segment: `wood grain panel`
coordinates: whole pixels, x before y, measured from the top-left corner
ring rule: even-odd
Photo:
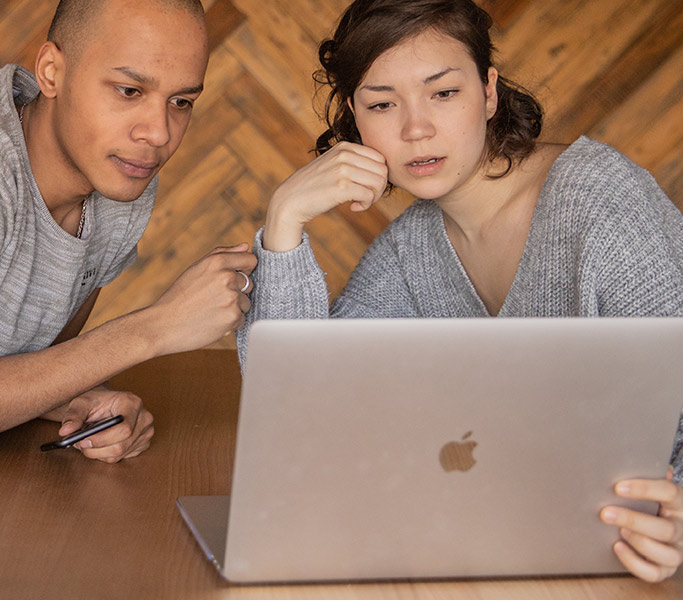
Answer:
[[[318,42],[331,34],[347,0],[204,0],[211,38],[211,55],[204,93],[196,105],[192,123],[181,148],[162,172],[158,203],[140,247],[138,262],[103,292],[88,327],[151,301],[192,261],[216,245],[229,245],[250,239],[263,221],[269,198],[280,181],[313,158],[310,150],[323,127],[313,109],[311,72],[316,68]],[[544,139],[570,142],[582,133],[606,141],[652,172],[676,204],[683,209],[683,95],[683,5],[680,0],[481,0],[494,16],[498,62],[503,73],[535,91],[546,105],[547,121]],[[353,214],[344,207],[317,220],[307,228],[333,295],[339,292],[371,239],[413,200],[408,194],[399,191],[380,201],[368,214]],[[30,68],[58,0],[4,0],[0,5],[0,62],[21,61]]]

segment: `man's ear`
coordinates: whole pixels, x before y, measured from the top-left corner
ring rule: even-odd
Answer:
[[[48,41],[43,44],[40,49],[37,56],[35,66],[35,75],[42,94],[48,98],[54,98],[57,96],[63,81],[65,62],[64,54],[54,43]]]

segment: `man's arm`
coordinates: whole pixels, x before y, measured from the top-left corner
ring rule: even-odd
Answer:
[[[71,320],[54,340],[52,346],[62,343],[79,335],[88,319],[102,288],[96,288],[85,301]],[[66,404],[54,409],[42,415],[42,418],[55,421],[61,421],[67,408]]]
[[[101,288],[96,288],[88,297],[71,320],[64,328],[53,342],[52,346],[62,343],[79,335],[85,325],[100,294]]]
[[[86,333],[33,353],[0,357],[0,430],[4,430],[49,412],[102,383],[127,368],[156,356],[200,348],[219,339],[241,325],[250,304],[246,295],[240,291],[245,279],[237,270],[250,274],[256,263],[255,257],[247,251],[247,244],[230,248],[218,248],[193,265],[152,305],[104,324]],[[91,296],[79,311],[81,320],[93,305],[96,297]],[[60,336],[67,337],[77,325],[75,318]]]

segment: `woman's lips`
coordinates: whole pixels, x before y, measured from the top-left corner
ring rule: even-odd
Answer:
[[[117,156],[113,156],[114,163],[123,173],[131,177],[138,178],[148,178],[153,175],[158,166],[158,162],[150,162],[127,159],[124,159]]]
[[[417,177],[422,177],[436,174],[441,170],[445,162],[445,157],[417,157],[406,163],[406,168],[410,175]]]

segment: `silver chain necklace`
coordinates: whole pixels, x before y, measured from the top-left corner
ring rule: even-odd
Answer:
[[[76,239],[81,239],[85,223],[87,202],[91,198],[92,194],[90,194],[84,198],[82,202],[82,209],[80,218],[79,225],[76,235]],[[20,125],[23,126],[24,111],[28,103],[23,103],[20,109],[19,116]]]

